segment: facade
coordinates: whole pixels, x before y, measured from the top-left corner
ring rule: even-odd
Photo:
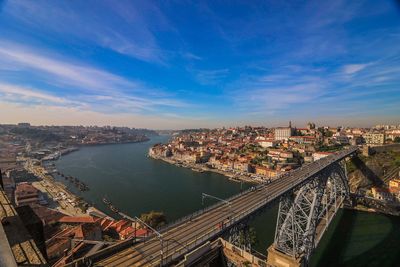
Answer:
[[[38,204],[39,202],[39,191],[29,183],[21,183],[16,186],[15,195],[15,202],[17,206],[27,205],[34,204]]]
[[[269,178],[273,178],[277,177],[278,173],[276,170],[271,169],[267,167],[261,166],[256,166],[255,169],[255,173],[258,175],[265,176],[263,177]]]
[[[323,158],[328,156],[332,154],[332,152],[314,152],[312,156],[314,161],[316,161]]]
[[[380,200],[384,200],[388,201],[392,200],[392,196],[388,189],[384,188],[376,187],[372,187],[371,190],[372,194],[374,198]]]
[[[293,131],[291,127],[279,127],[274,129],[276,130],[274,131],[275,135],[274,139],[277,141],[286,140],[288,140],[292,135]]]
[[[397,201],[400,201],[400,179],[394,179],[389,181],[389,189],[390,193],[392,193],[394,197],[395,197]]]
[[[371,132],[363,135],[364,141],[365,139],[366,144],[381,145],[383,145],[385,142],[385,134],[383,133],[375,133]]]
[[[265,139],[267,140],[259,140],[258,143],[260,146],[264,148],[275,147],[279,142],[275,140],[269,139]]]

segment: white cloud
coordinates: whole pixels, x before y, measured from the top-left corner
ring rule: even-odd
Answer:
[[[28,69],[38,70],[47,74],[50,75],[52,80],[57,80],[57,82],[75,86],[83,89],[92,91],[95,90],[109,90],[118,86],[125,88],[129,88],[130,90],[139,88],[139,84],[136,82],[129,81],[121,77],[99,69],[83,65],[77,62],[68,62],[68,60],[64,58],[57,58],[53,56],[44,55],[39,52],[30,50],[29,48],[5,42],[0,42],[0,61],[4,64],[9,64],[23,68]]]
[[[229,69],[225,68],[225,69],[205,70],[190,70],[194,75],[197,81],[204,85],[216,84],[226,77],[229,73]]]
[[[343,67],[343,72],[350,75],[361,71],[370,65],[371,64],[349,64],[344,66]]]
[[[0,83],[0,93],[1,93],[15,97],[16,100],[20,98],[21,97],[27,99],[39,100],[43,101],[48,101],[53,103],[57,103],[64,104],[68,102],[66,99],[49,94],[22,87],[9,84]]]
[[[155,63],[163,63],[165,59],[165,53],[159,46],[156,38],[152,31],[156,28],[168,29],[168,22],[156,5],[149,1],[133,3],[124,1],[115,1],[109,2],[105,1],[93,3],[86,1],[79,3],[70,3],[47,1],[8,1],[5,5],[3,13],[12,17],[22,23],[38,30],[46,32],[59,34],[70,41],[76,40],[89,42],[110,49],[114,51],[143,61]]]
[[[283,80],[288,78],[288,75],[280,74],[276,74],[278,75],[268,75],[260,77],[260,82],[276,82],[283,81]]]
[[[188,104],[173,98],[158,89],[151,88],[137,81],[128,80],[122,77],[106,71],[63,57],[43,53],[26,47],[11,43],[0,41],[0,64],[15,66],[17,67],[16,72],[27,71],[29,80],[35,79],[41,82],[47,82],[50,86],[62,89],[69,95],[71,99],[79,97],[81,102],[97,108],[106,109],[115,109],[115,112],[130,110],[132,112],[156,110],[154,109],[159,106],[174,108],[179,108],[188,107]],[[35,92],[37,98],[41,97],[62,104],[62,99],[55,96],[39,94],[41,90],[30,88],[29,92],[31,95]],[[7,88],[11,91],[27,94],[29,89],[22,91],[21,86],[17,85],[9,84]],[[58,92],[54,89],[54,93]],[[96,104],[94,100],[98,100]]]

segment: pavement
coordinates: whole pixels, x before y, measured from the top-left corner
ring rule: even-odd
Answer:
[[[35,166],[28,163],[26,167],[28,171],[32,172],[32,173],[43,180],[37,182],[33,182],[32,185],[45,194],[47,194],[50,200],[49,202],[52,208],[55,208],[61,212],[68,215],[73,216],[89,216],[79,208],[75,207],[67,200],[69,199],[73,201],[76,199],[76,196],[67,190],[63,184],[61,184],[54,180],[54,178],[50,176],[42,166]],[[66,197],[62,197],[63,194]]]

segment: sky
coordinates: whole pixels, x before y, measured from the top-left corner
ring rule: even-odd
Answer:
[[[158,129],[172,129],[250,125],[283,126],[290,120],[299,127],[311,120],[319,125],[368,127],[377,124],[400,124],[400,5],[398,1],[340,1],[266,1],[123,1],[90,0],[84,1],[0,0],[0,123],[30,122],[35,125],[108,125]]]

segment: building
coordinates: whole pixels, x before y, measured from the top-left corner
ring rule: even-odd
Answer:
[[[392,191],[395,192],[400,192],[400,179],[392,179],[394,180],[390,180],[389,183],[389,189],[392,193]]]
[[[41,251],[38,245],[43,239],[42,235],[39,240],[35,240],[42,232],[37,230],[40,226],[36,218],[27,218],[23,215],[29,215],[26,207],[17,211],[12,204],[10,206],[10,201],[7,197],[2,189],[0,188],[0,213],[0,219],[3,225],[1,228],[3,232],[1,236],[2,238],[1,247],[1,252],[2,256],[13,256],[15,264],[9,266],[17,266],[48,266],[45,256]],[[4,261],[0,260],[0,266],[6,266]],[[36,235],[32,236],[31,232]],[[21,215],[25,217],[24,219]]]
[[[274,133],[274,139],[279,141],[282,140],[287,140],[292,136],[293,132],[293,128],[291,126],[291,122],[289,122],[289,127],[279,127],[275,128]]]
[[[275,147],[279,142],[275,140],[271,139],[266,139],[264,140],[258,140],[258,144],[262,147],[264,148]]]
[[[350,143],[349,138],[347,136],[343,135],[339,135],[341,134],[334,136],[335,141],[340,144],[345,145]]]
[[[388,189],[384,188],[376,187],[372,187],[371,190],[372,194],[374,198],[380,200],[384,200],[388,201],[392,200],[392,196]]]
[[[20,183],[16,185],[15,194],[15,202],[17,206],[27,205],[34,204],[38,204],[39,202],[39,191],[29,183]]]
[[[382,133],[368,132],[370,133],[366,133],[363,135],[364,141],[365,139],[366,144],[377,145],[383,145],[385,142],[385,135],[386,134]]]
[[[394,179],[389,181],[389,190],[398,201],[400,201],[400,179]]]
[[[279,128],[275,128],[274,134],[275,133],[274,139],[277,141],[288,140],[292,135],[292,128],[288,127],[277,127]]]
[[[38,178],[33,174],[22,168],[18,168],[11,170],[8,172],[8,176],[12,179],[15,184],[26,182],[31,182],[38,181]]]
[[[329,156],[330,155],[334,153],[331,152],[316,152],[312,154],[313,160],[316,161],[325,157]]]
[[[267,178],[273,178],[277,177],[278,173],[276,170],[271,169],[267,167],[261,166],[256,166],[255,169],[255,173],[258,175],[263,176]]]

